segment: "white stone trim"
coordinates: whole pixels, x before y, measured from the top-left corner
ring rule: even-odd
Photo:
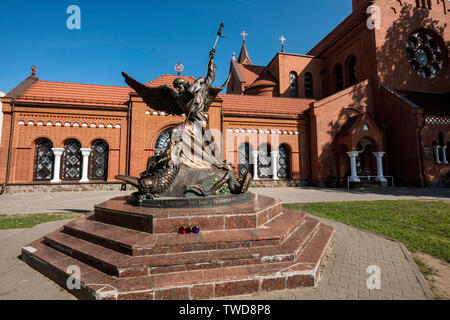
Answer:
[[[82,154],[83,158],[82,165],[82,177],[80,181],[82,183],[84,183],[89,182],[88,175],[89,161],[89,157],[92,150],[93,149],[87,148],[81,148],[80,150]]]
[[[439,152],[440,146],[434,146],[433,148],[435,152],[435,163],[440,164],[441,164],[440,158],[440,154]]]
[[[53,179],[49,182],[53,183],[57,183],[61,182],[60,176],[61,158],[62,155],[64,151],[64,148],[52,148],[53,153],[55,158],[54,159],[54,170]]]
[[[350,158],[351,171],[351,175],[349,178],[351,182],[360,182],[360,180],[357,174],[356,163],[356,158],[359,154],[359,152],[357,151],[351,151],[347,152],[347,154]]]
[[[446,151],[448,147],[447,146],[443,146],[441,147],[443,156],[443,162],[444,164],[448,164],[448,160],[447,158]]]
[[[275,180],[279,180],[278,175],[278,161],[279,151],[271,151],[271,157],[272,175],[272,179]]]
[[[377,161],[377,176],[376,180],[380,182],[387,182],[387,180],[384,176],[383,171],[383,164],[382,159],[385,154],[385,152],[373,152],[373,155],[376,157]]]

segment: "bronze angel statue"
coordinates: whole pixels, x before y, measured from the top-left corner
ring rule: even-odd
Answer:
[[[226,183],[230,193],[235,194],[246,193],[252,178],[249,173],[239,181],[232,166],[219,160],[220,152],[211,133],[207,115],[210,105],[226,85],[228,81],[221,87],[211,87],[215,78],[216,66],[214,62],[215,52],[214,47],[210,52],[206,75],[197,79],[192,83],[180,78],[174,79],[173,86],[176,90],[167,85],[156,87],[148,87],[124,73],[125,82],[137,93],[150,108],[173,115],[186,115],[185,121],[172,129],[169,146],[162,154],[153,156],[148,159],[146,171],[142,172],[140,178],[121,175],[115,177],[139,188],[135,196],[140,203],[146,199],[171,197],[204,196],[215,195]]]

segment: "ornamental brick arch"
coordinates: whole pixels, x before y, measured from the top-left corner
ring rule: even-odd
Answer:
[[[150,135],[145,146],[145,149],[154,152],[154,147],[157,140],[160,135],[166,130],[170,128],[172,128],[179,124],[179,122],[175,121],[170,121],[161,125],[153,130],[153,134]]]
[[[355,150],[357,150],[358,145],[366,141],[370,142],[370,144],[374,146],[374,152],[381,151],[379,146],[380,144],[371,136],[362,136],[357,143]]]
[[[58,145],[61,145],[61,149],[62,147],[63,149],[67,142],[72,141],[70,140],[75,140],[79,142],[81,146],[81,148],[89,148],[90,146],[88,142],[88,138],[86,138],[81,136],[77,136],[69,135],[71,136],[66,136],[60,140],[62,142]]]
[[[383,138],[383,134],[376,124],[372,118],[367,112],[358,116],[350,117],[347,121],[342,127],[340,131],[337,136],[336,142],[338,147],[343,144],[347,146],[350,151],[357,151],[356,147],[360,140],[365,138],[370,140],[376,147],[376,151],[384,151]]]
[[[94,144],[95,143],[99,141],[103,141],[107,143],[110,148],[114,144],[110,137],[102,136],[97,136],[94,138],[92,138],[88,140],[90,142],[87,144],[87,148],[91,148]]]
[[[55,143],[54,138],[49,136],[49,135],[42,134],[38,134],[30,138],[28,145],[28,149],[29,148],[34,150],[35,146],[40,140],[47,139],[51,141],[54,147],[55,147]]]

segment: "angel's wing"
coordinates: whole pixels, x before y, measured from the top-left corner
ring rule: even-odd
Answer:
[[[122,72],[123,77],[125,78],[125,82],[132,88],[136,91],[136,92],[143,100],[148,106],[155,110],[159,111],[163,111],[169,114],[178,115],[182,115],[183,112],[176,102],[177,92],[168,85],[157,87],[148,87],[129,76],[126,73]]]
[[[207,109],[209,109],[210,104],[214,101],[217,95],[225,88],[229,81],[231,77],[231,73],[230,73],[225,83],[220,87],[209,87],[208,90],[208,94],[205,100],[205,105]],[[209,110],[204,110],[204,112],[209,112],[207,111]]]

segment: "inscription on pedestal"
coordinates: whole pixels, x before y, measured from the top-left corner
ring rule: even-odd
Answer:
[[[157,208],[188,208],[211,207],[224,206],[234,204],[246,203],[252,200],[252,194],[247,192],[248,193],[233,195],[223,195],[211,196],[195,198],[171,198],[149,199],[144,200],[140,204],[132,195],[128,198],[127,202],[133,205],[146,207]]]

